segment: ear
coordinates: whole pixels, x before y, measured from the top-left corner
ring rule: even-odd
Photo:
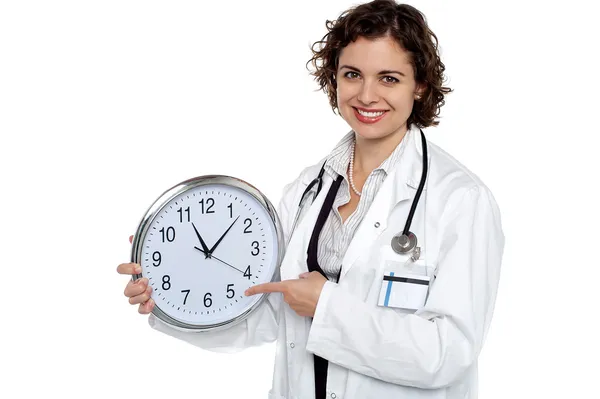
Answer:
[[[425,92],[426,88],[426,84],[417,84],[417,86],[414,93],[414,100],[416,101],[420,101],[422,98]]]

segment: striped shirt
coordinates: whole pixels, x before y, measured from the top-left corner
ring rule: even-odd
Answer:
[[[329,279],[335,281],[347,249],[357,229],[367,212],[384,180],[391,170],[398,165],[406,140],[403,139],[388,158],[384,160],[380,166],[372,171],[364,183],[358,205],[355,211],[342,224],[342,218],[337,208],[350,202],[350,186],[347,173],[355,134],[352,130],[340,140],[328,157],[325,163],[325,171],[334,179],[341,175],[343,179],[334,201],[333,208],[326,221],[318,241],[317,255],[318,263]]]

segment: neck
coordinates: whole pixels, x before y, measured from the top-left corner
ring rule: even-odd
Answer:
[[[378,139],[365,139],[356,134],[355,135],[356,142],[355,146],[354,163],[354,173],[367,176],[376,168],[380,166],[384,160],[388,158],[407,133],[407,126],[404,125],[394,133]]]

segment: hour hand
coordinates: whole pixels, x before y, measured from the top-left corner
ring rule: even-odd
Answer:
[[[202,247],[203,251],[205,255],[205,259],[210,257],[210,252],[206,244],[195,226],[193,222],[192,221],[192,225],[199,240]]]

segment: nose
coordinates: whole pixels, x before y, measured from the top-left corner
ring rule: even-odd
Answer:
[[[378,101],[378,95],[376,91],[376,84],[365,79],[362,83],[360,91],[357,98],[362,104],[369,105]]]

